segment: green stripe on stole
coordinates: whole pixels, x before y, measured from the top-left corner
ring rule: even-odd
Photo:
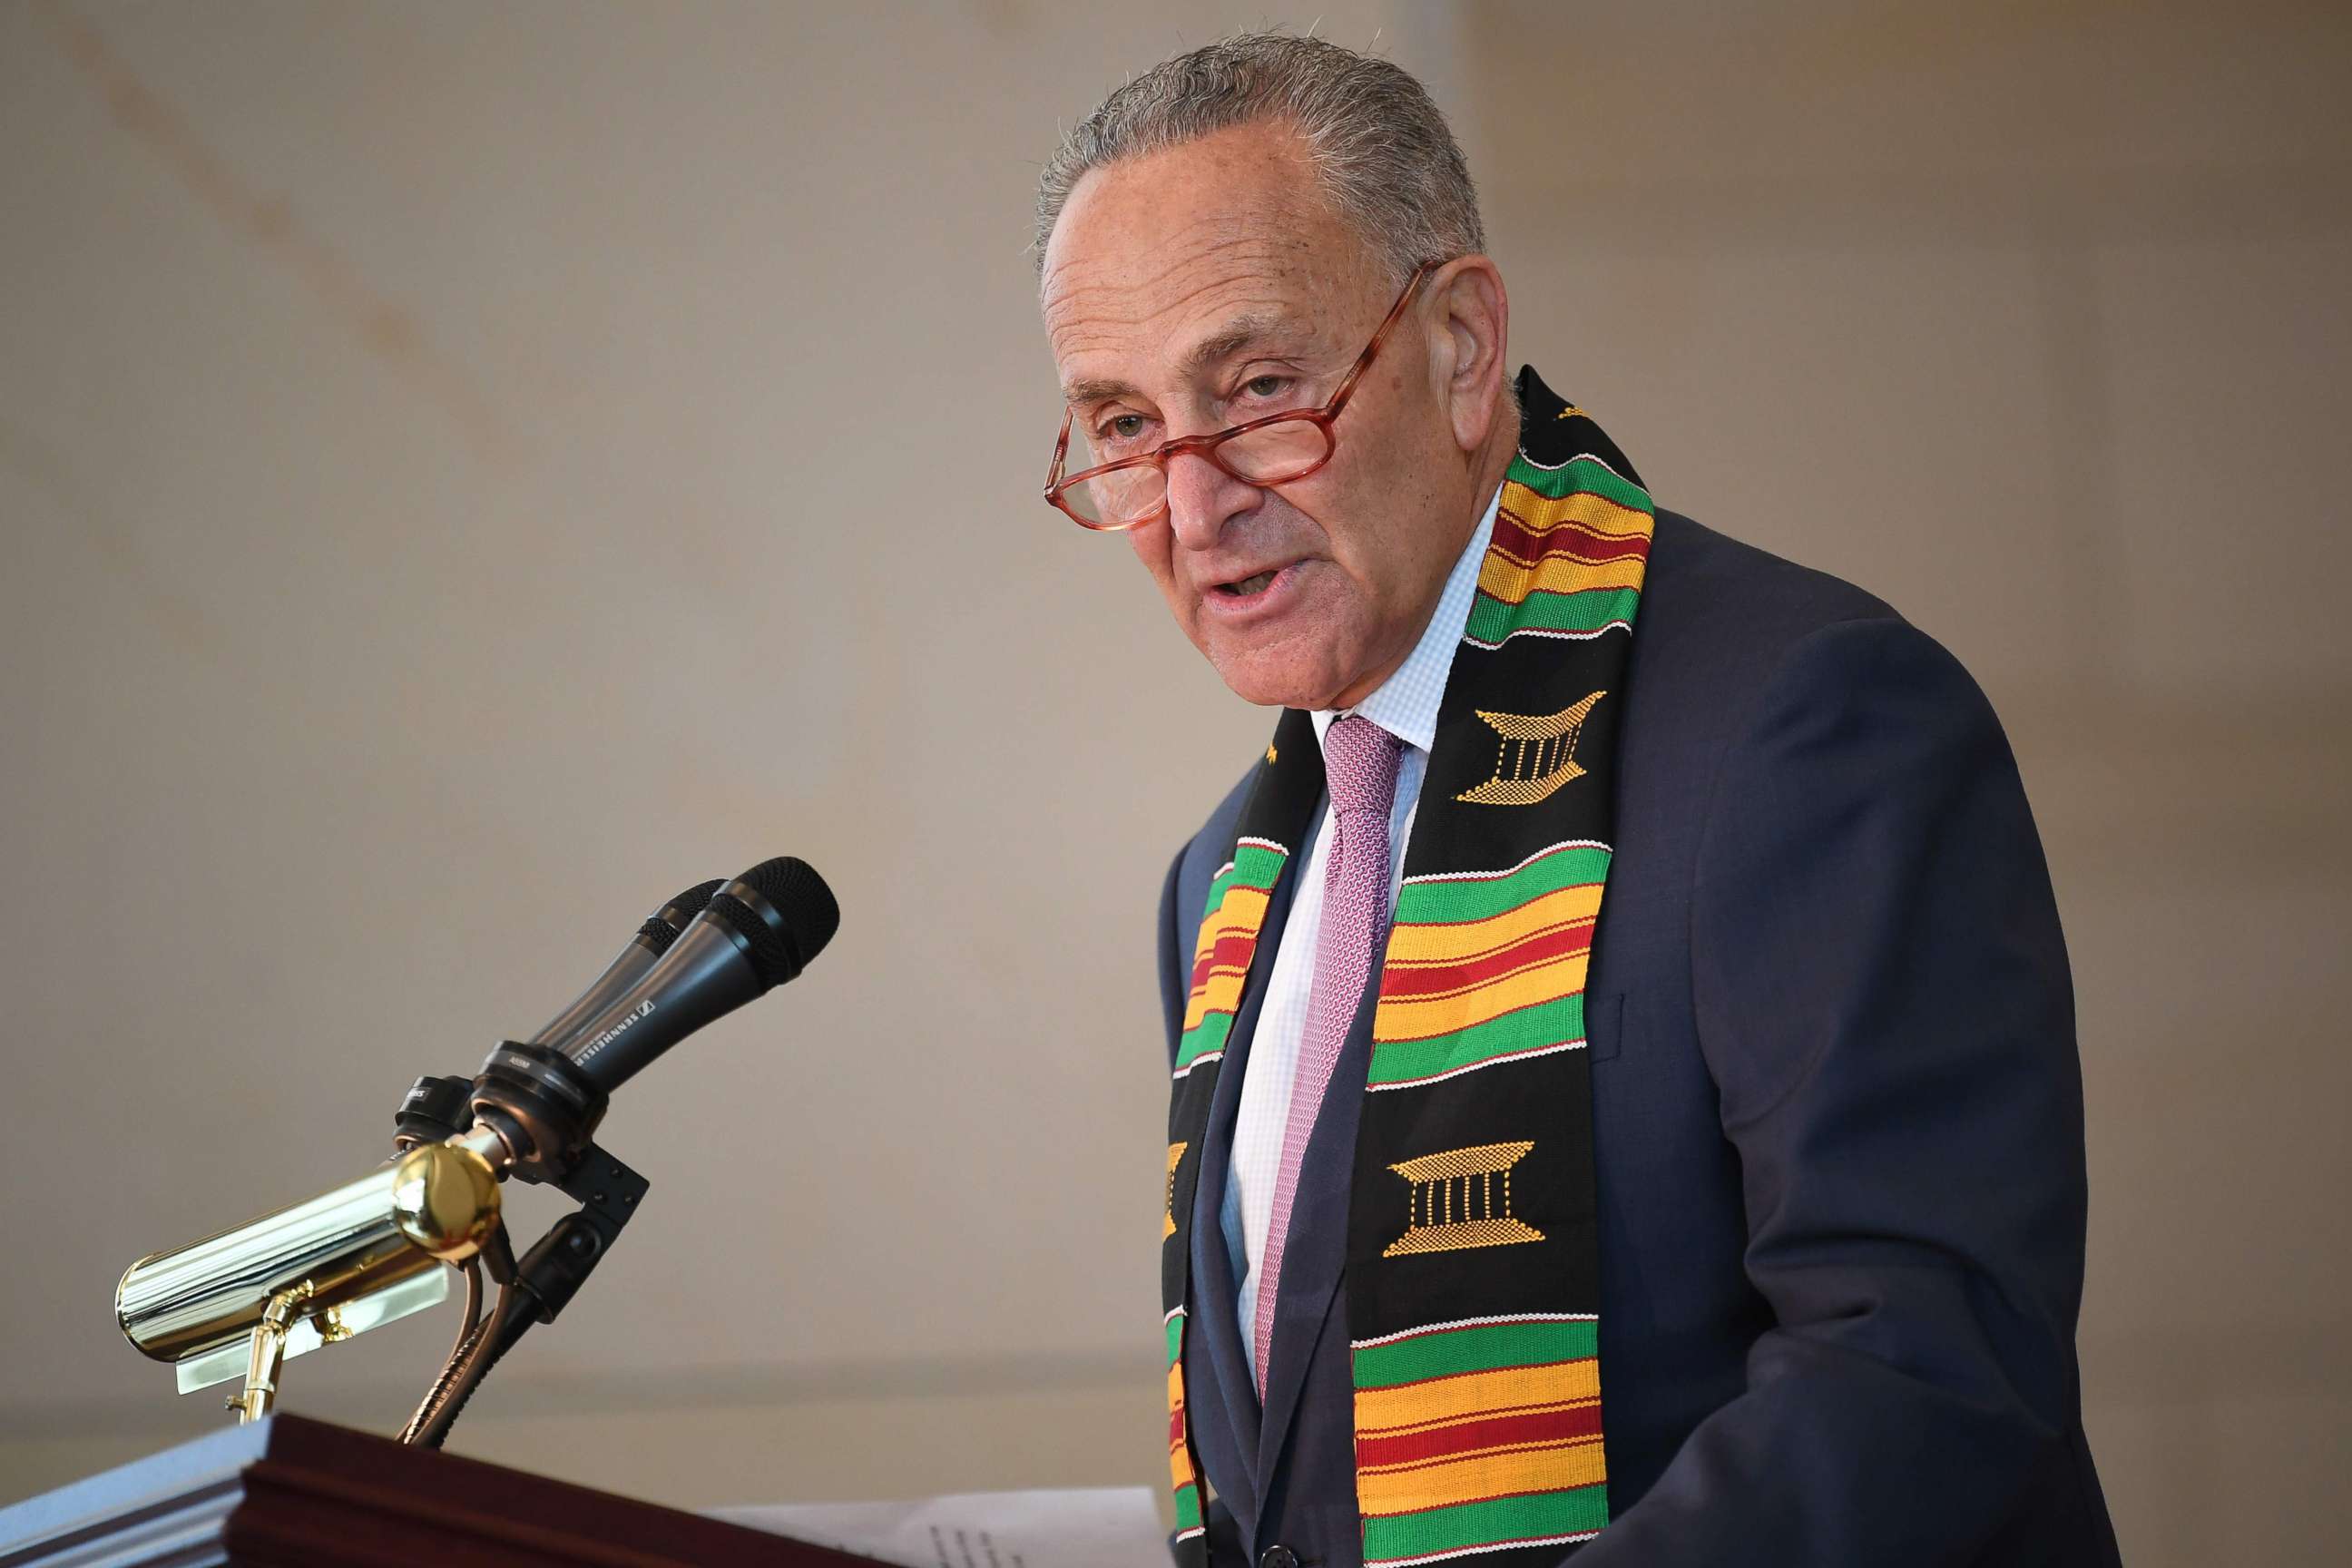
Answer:
[[[1604,884],[1612,857],[1609,848],[1597,845],[1564,845],[1539,854],[1527,864],[1500,875],[1410,882],[1400,889],[1394,920],[1397,924],[1454,923],[1491,919],[1517,909],[1542,895],[1571,887]]]
[[[1448,1333],[1413,1336],[1401,1341],[1360,1346],[1352,1352],[1354,1383],[1359,1389],[1391,1387],[1474,1372],[1541,1365],[1598,1355],[1597,1322],[1590,1321],[1503,1321]]]

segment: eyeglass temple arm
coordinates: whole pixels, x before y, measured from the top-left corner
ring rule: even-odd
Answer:
[[[1045,496],[1051,500],[1059,484],[1075,416],[1075,410],[1066,410],[1055,445],[1044,488]]]
[[[1335,419],[1343,409],[1385,342],[1426,280],[1443,264],[1429,260],[1418,267],[1389,313],[1322,412],[1326,419]]]

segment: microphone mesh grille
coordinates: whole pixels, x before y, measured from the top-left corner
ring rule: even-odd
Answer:
[[[837,900],[823,877],[797,857],[778,857],[753,868],[738,878],[769,901],[784,920],[786,934],[796,955],[795,973],[826,947],[838,930],[840,917]]]
[[[762,990],[771,989],[794,977],[801,970],[789,942],[748,905],[731,895],[721,893],[713,899],[705,912],[711,918],[722,922],[744,940]]]
[[[656,957],[667,952],[686,922],[703,910],[724,883],[717,879],[685,889],[641,924],[638,935],[646,941]],[[677,917],[677,924],[664,918],[674,911]]]

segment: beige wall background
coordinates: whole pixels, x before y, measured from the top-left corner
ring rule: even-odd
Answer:
[[[542,1020],[676,888],[788,851],[824,868],[846,910],[839,942],[793,989],[709,1031],[625,1091],[608,1141],[655,1180],[651,1209],[583,1300],[503,1369],[457,1431],[463,1450],[682,1504],[1153,1479],[1160,1471],[1153,1265],[1164,1114],[1149,930],[1165,858],[1261,742],[1266,717],[1232,701],[1174,632],[1120,546],[1061,525],[1034,499],[1056,413],[1024,249],[1031,182],[1057,130],[1129,71],[1234,25],[1282,20],[1386,51],[1429,79],[1469,145],[1514,302],[1516,348],[1610,425],[1668,506],[1877,590],[1960,653],[2008,720],[2045,835],[2076,965],[2095,1198],[2081,1344],[2088,1424],[2133,1564],[2337,1563],[2347,1550],[2347,1064],[2338,975],[2347,927],[2351,543],[2336,471],[2351,419],[2352,26],[2339,5],[1693,4],[1185,5],[1143,17],[1010,0],[914,6],[6,2],[0,20],[0,988],[5,995],[0,1501],[212,1428],[223,1416],[120,1341],[108,1299],[126,1262],[345,1180],[376,1158],[402,1089]],[[380,1429],[398,1425],[446,1346],[448,1309],[293,1364],[289,1406]]]

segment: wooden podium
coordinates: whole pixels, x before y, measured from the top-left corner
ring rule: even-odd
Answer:
[[[770,1534],[300,1417],[278,1415],[252,1425],[226,1429],[0,1510],[0,1568],[132,1568],[211,1564],[280,1568],[543,1568],[578,1564],[602,1568],[871,1568],[872,1560]]]

